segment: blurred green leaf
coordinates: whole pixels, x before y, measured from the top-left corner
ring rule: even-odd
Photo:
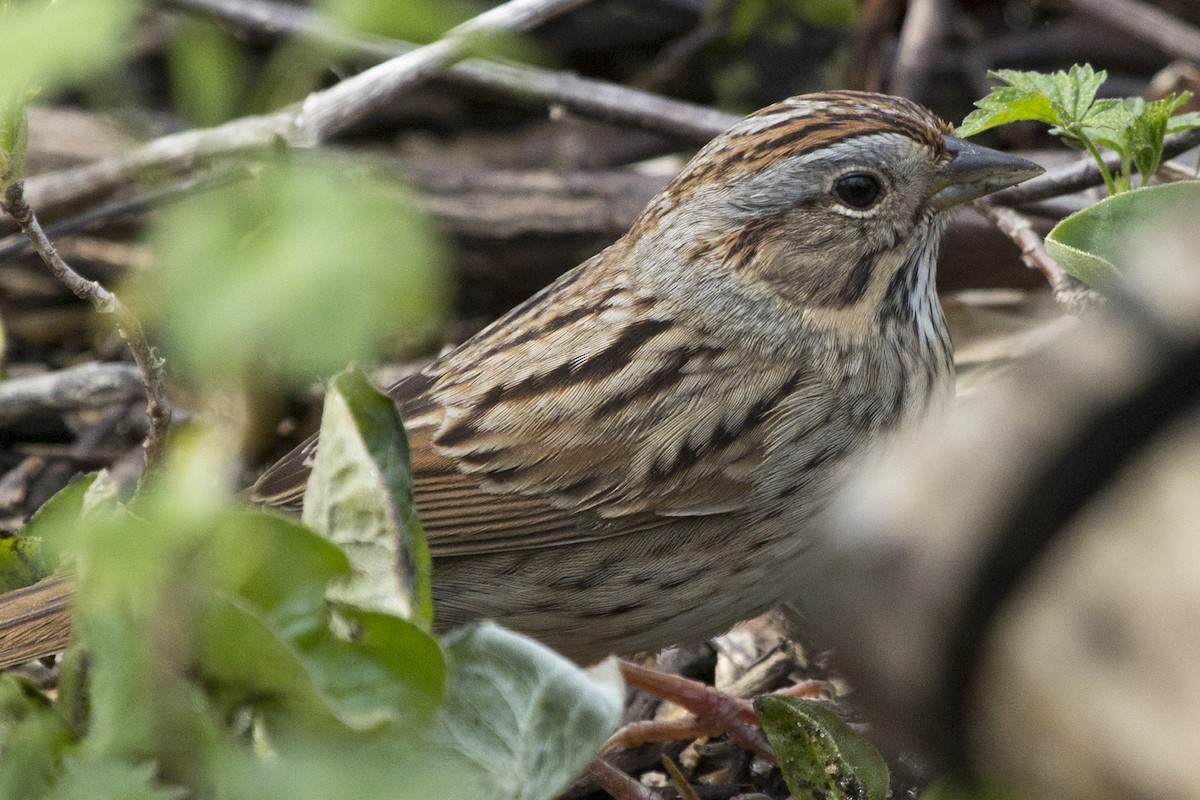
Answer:
[[[318,10],[347,28],[360,32],[419,43],[432,42],[482,9],[473,10],[465,3],[442,0],[389,0],[385,3],[374,0],[319,0]]]
[[[1159,185],[1112,196],[1064,219],[1046,237],[1047,250],[1069,273],[1090,286],[1103,290],[1119,279],[1119,268],[1122,257],[1127,257],[1130,238],[1137,232],[1176,215],[1191,215],[1192,219],[1200,218],[1200,181],[1183,181],[1175,183]]]
[[[246,93],[250,65],[244,53],[223,29],[214,24],[197,20],[183,20],[181,25],[173,31],[167,54],[174,108],[192,125],[203,127],[213,126],[237,116],[240,104]]]
[[[431,746],[431,754],[449,771],[477,781],[469,796],[481,800],[550,800],[568,785],[616,728],[623,707],[624,691],[615,662],[611,659],[585,671],[535,641],[487,622],[455,630],[443,639],[449,670],[448,693]]]
[[[357,634],[353,641],[340,640],[331,633],[323,596],[329,581],[346,573],[349,563],[338,549],[307,528],[282,517],[256,512],[235,512],[212,533],[210,580],[222,585],[197,620],[197,669],[226,714],[251,705],[262,715],[273,735],[293,737],[299,732],[341,726],[353,730],[371,730],[390,723],[415,730],[428,723],[442,698],[445,665],[438,645],[427,633],[397,617],[345,608],[340,613],[355,623]]]
[[[776,695],[764,695],[755,699],[754,708],[776,756],[786,783],[795,798],[817,800],[883,800],[888,796],[889,778],[886,762],[874,747],[830,710],[798,698]]]
[[[14,533],[6,532],[0,535],[0,592],[6,592],[33,584],[50,573],[42,561],[41,542],[39,538],[31,537],[23,530]]]
[[[423,218],[397,187],[377,184],[361,173],[283,155],[265,166],[259,177],[185,200],[155,217],[154,237],[163,258],[163,269],[132,284],[130,299],[142,317],[160,324],[172,364],[196,380],[233,384],[268,365],[278,367],[286,377],[306,381],[370,354],[389,334],[431,327],[442,311],[446,297],[441,254]]]
[[[183,788],[163,786],[156,780],[154,763],[131,764],[103,758],[91,758],[68,755],[64,760],[62,771],[48,796],[48,800],[183,800],[188,794]]]
[[[11,97],[23,94],[36,87],[49,91],[67,83],[90,80],[119,63],[127,51],[122,40],[139,7],[131,0],[58,0],[53,3],[24,3],[10,7],[0,20],[0,97]]]
[[[80,517],[94,509],[115,508],[115,499],[108,493],[113,486],[106,470],[75,477],[66,486],[51,497],[33,514],[21,533],[25,538],[41,542],[42,578],[58,567],[65,551],[71,547],[78,532]]]
[[[303,522],[320,531],[346,552],[353,567],[353,579],[331,587],[330,598],[362,608],[397,614],[428,629],[432,620],[431,563],[427,543],[413,504],[412,471],[404,428],[394,401],[374,388],[361,370],[349,369],[334,378],[326,395],[318,450],[304,499]]]
[[[0,800],[24,800],[44,796],[53,779],[66,748],[76,739],[69,725],[56,711],[49,699],[25,679],[12,674],[2,674],[0,678],[0,781]]]
[[[994,781],[984,780],[979,780],[968,782],[944,779],[936,781],[920,793],[919,800],[1019,800],[1020,795],[1008,788]]]
[[[793,0],[801,18],[810,23],[832,27],[846,28],[852,26],[857,20],[859,16],[859,6],[857,0]]]
[[[0,193],[4,192],[14,182],[23,178],[28,135],[28,122],[26,104],[32,93],[19,91],[0,96]],[[0,357],[3,356],[3,341],[0,337]]]

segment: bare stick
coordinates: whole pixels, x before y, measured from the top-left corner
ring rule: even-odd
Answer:
[[[1200,29],[1164,11],[1137,0],[1071,0],[1070,4],[1078,10],[1098,19],[1138,40],[1154,46],[1167,55],[1200,64]]]
[[[1102,302],[1102,297],[1069,274],[1048,253],[1040,236],[1034,231],[1028,218],[1013,209],[982,200],[976,200],[973,206],[1019,247],[1022,260],[1026,266],[1039,272],[1046,278],[1056,302],[1070,313],[1077,316],[1088,309]]]
[[[672,137],[705,143],[737,121],[737,115],[604,81],[580,77],[572,73],[549,70],[518,64],[473,58],[446,68],[444,77],[454,83],[561,107],[578,116],[626,125]],[[328,19],[302,8],[268,0],[167,0],[166,4],[180,10],[212,16],[241,30],[263,35],[300,37],[360,58],[383,60],[411,51],[417,46],[405,42],[349,34],[336,28]]]
[[[144,383],[137,367],[126,363],[99,363],[93,362],[47,373],[8,379],[0,383],[0,423],[8,424],[28,416],[45,412],[60,412],[102,407],[135,399]]]
[[[936,62],[947,29],[951,23],[953,10],[945,0],[910,0],[901,32],[889,87],[891,92],[908,98],[919,99],[921,91],[927,84],[930,72]]]
[[[585,768],[584,775],[611,796],[623,800],[662,800],[662,796],[638,782],[601,758],[597,757],[592,759]]]
[[[184,132],[159,138],[124,155],[30,179],[27,189],[31,203],[44,210],[70,200],[111,191],[155,170],[173,175],[193,168],[196,163],[263,149],[279,142],[291,146],[313,146],[391,100],[397,94],[434,75],[466,54],[474,36],[504,30],[525,30],[586,0],[511,0],[455,28],[444,39],[416,49],[348,79],[328,89],[311,94],[298,105],[265,115],[242,118],[213,128]]]
[[[22,181],[16,181],[8,186],[0,203],[0,208],[12,217],[32,243],[36,251],[54,275],[78,297],[89,302],[97,312],[113,316],[117,330],[128,346],[141,373],[147,397],[148,432],[144,443],[147,473],[159,463],[165,451],[167,431],[170,425],[171,409],[166,397],[166,385],[163,362],[149,345],[139,322],[118,297],[97,282],[85,279],[64,262],[43,230],[33,211],[25,200]]]
[[[392,59],[341,82],[326,90],[312,94],[301,102],[300,111],[293,121],[294,133],[288,140],[301,147],[314,145],[383,106],[397,94],[464,58],[472,42],[480,35],[502,31],[524,31],[587,0],[510,0],[502,5],[483,13],[456,27],[439,40]]]

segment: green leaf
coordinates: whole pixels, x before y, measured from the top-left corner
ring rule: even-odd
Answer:
[[[172,365],[211,386],[214,381],[235,385],[268,366],[293,379],[306,381],[368,355],[390,337],[431,329],[442,312],[446,298],[441,253],[421,216],[397,185],[377,183],[361,172],[297,154],[281,154],[253,179],[187,199],[156,215],[153,233],[164,267],[132,284],[128,300],[143,318],[160,324]]]
[[[9,8],[0,21],[0,97],[11,97],[24,94],[36,86],[48,91],[72,82],[89,81],[115,66],[129,50],[123,38],[139,7],[129,0],[59,0],[53,3],[25,3]]]
[[[1049,100],[1044,94],[1014,87],[1000,87],[995,89],[986,97],[974,103],[979,108],[968,115],[956,132],[959,137],[967,137],[975,135],[993,127],[1012,122],[1031,120],[1057,125],[1058,118]]]
[[[17,534],[0,538],[0,591],[8,591],[30,585],[50,574],[59,562],[64,548],[70,545],[68,532],[74,530],[85,508],[85,499],[101,473],[91,473],[74,479],[42,505],[32,516],[29,521]]]
[[[1143,186],[1157,170],[1162,158],[1163,141],[1167,133],[1173,112],[1190,98],[1186,93],[1181,95],[1174,95],[1149,103],[1136,98],[1131,102],[1130,110],[1135,115],[1127,134],[1128,152],[1142,178]]]
[[[1177,133],[1196,128],[1200,128],[1200,112],[1191,112],[1174,116],[1168,121],[1167,132],[1169,134]]]
[[[765,694],[755,699],[755,711],[775,753],[787,785],[797,800],[884,800],[888,795],[889,779],[886,762],[874,747],[830,710],[798,698]]]
[[[428,628],[432,619],[429,550],[413,504],[411,463],[404,428],[393,400],[375,389],[362,372],[352,368],[333,378],[326,396],[318,450],[304,500],[303,522],[322,532],[348,554],[353,568],[353,578],[330,588],[331,599],[369,609],[397,614]]]
[[[431,754],[449,773],[470,777],[477,783],[468,796],[482,800],[548,800],[556,796],[583,767],[615,729],[623,707],[624,690],[614,661],[608,660],[586,672],[537,642],[487,622],[455,630],[442,640],[449,664],[448,695],[432,740]]]
[[[971,136],[998,125],[1017,121],[1034,120],[1057,126],[1065,133],[1073,135],[1077,127],[1084,125],[1098,90],[1106,78],[1105,71],[1096,72],[1090,65],[1073,65],[1069,72],[1060,71],[1050,74],[1029,71],[1003,70],[989,72],[989,76],[1002,81],[1008,85],[993,89],[989,95],[974,104],[980,108],[967,116],[958,132],[960,136]]]
[[[24,166],[28,135],[28,123],[26,105],[31,93],[19,91],[0,96],[0,193],[6,191],[9,186],[24,177]]]
[[[209,127],[228,120],[237,115],[239,100],[246,95],[246,76],[250,74],[250,66],[243,52],[227,32],[213,23],[184,19],[172,32],[167,54],[173,104],[183,118],[195,126]]]
[[[382,3],[371,0],[319,0],[318,10],[324,15],[355,31],[420,43],[434,41],[471,16],[464,3],[441,0],[392,0]]]
[[[38,573],[36,581],[49,574],[59,566],[65,552],[70,550],[80,529],[79,522],[82,517],[92,511],[111,511],[117,508],[115,501],[107,492],[113,487],[107,471],[100,471],[73,478],[67,485],[48,500],[34,513],[20,534],[28,542],[39,542],[39,565],[33,570]]]
[[[1019,800],[1020,794],[995,781],[982,779],[966,782],[961,780],[939,779],[922,791],[918,800]]]
[[[1097,101],[1080,125],[1085,135],[1098,144],[1112,149],[1124,155],[1128,152],[1127,131],[1136,118],[1136,112],[1127,101],[1116,99],[1107,99]]]
[[[1059,116],[1063,125],[1083,124],[1094,101],[1097,92],[1108,76],[1104,70],[1096,72],[1089,64],[1080,65],[1076,64],[1066,73],[1058,71],[1050,75],[1051,90],[1046,93]]]
[[[63,754],[75,738],[70,726],[55,710],[50,700],[25,679],[12,674],[0,675],[0,789],[0,800],[22,800],[44,796],[55,774]]]
[[[126,762],[103,758],[93,758],[68,755],[64,760],[62,772],[48,796],[48,800],[183,800],[188,794],[183,788],[163,786],[156,780],[154,763],[130,764]]]
[[[1090,286],[1102,291],[1120,279],[1118,269],[1122,259],[1129,257],[1128,243],[1136,232],[1176,215],[1191,214],[1193,219],[1200,218],[1200,181],[1182,181],[1177,183],[1158,185],[1109,197],[1061,221],[1046,238],[1047,250],[1068,272]]]

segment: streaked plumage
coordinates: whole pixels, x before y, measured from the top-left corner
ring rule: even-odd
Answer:
[[[409,427],[416,478],[415,499],[434,555],[435,607],[441,627],[484,616],[534,635],[580,661],[703,638],[778,602],[790,562],[804,554],[805,526],[826,501],[845,465],[886,431],[940,403],[952,382],[951,351],[933,279],[947,184],[974,197],[1033,175],[1032,165],[946,138],[951,128],[918,105],[896,98],[849,91],[795,97],[751,115],[708,145],[650,204],[626,236],[410,379],[391,388]],[[266,472],[254,490],[261,502],[295,507],[302,496],[311,443]],[[971,172],[965,160],[995,157]]]

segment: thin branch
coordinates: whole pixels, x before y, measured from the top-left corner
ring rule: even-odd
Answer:
[[[137,367],[126,363],[88,363],[52,372],[8,379],[0,383],[0,423],[7,424],[37,413],[73,411],[86,408],[96,408],[130,401],[136,398],[144,383]]]
[[[1046,278],[1056,302],[1070,313],[1077,316],[1103,301],[1102,296],[1087,287],[1068,273],[1046,250],[1042,239],[1033,228],[1028,218],[1011,208],[997,205],[987,200],[976,200],[973,206],[1019,247],[1022,260],[1026,266],[1039,272]]]
[[[188,171],[198,162],[213,161],[281,143],[294,147],[315,145],[393,99],[397,94],[430,77],[467,54],[471,42],[480,34],[510,30],[524,30],[587,0],[510,0],[454,29],[444,39],[410,51],[352,77],[332,87],[309,95],[298,105],[268,114],[241,118],[213,128],[190,131],[161,137],[128,153],[80,167],[30,178],[27,189],[30,202],[45,212],[64,203],[108,192],[156,171],[172,175]]]
[[[113,316],[117,330],[128,346],[141,373],[147,397],[148,432],[144,444],[147,472],[160,463],[166,447],[166,435],[171,421],[171,410],[166,394],[164,363],[149,345],[139,321],[118,297],[97,282],[85,279],[64,262],[45,233],[25,198],[22,181],[14,181],[6,190],[0,204],[3,211],[10,215],[33,244],[35,250],[57,278],[78,297],[89,302],[97,312]]]
[[[563,108],[578,116],[635,127],[650,132],[704,144],[738,120],[737,115],[604,81],[585,78],[569,73],[510,63],[471,58],[447,68],[443,76],[452,83]],[[372,60],[388,59],[413,50],[416,44],[346,33],[322,16],[302,8],[268,0],[167,0],[166,5],[185,11],[214,17],[240,30],[262,35],[299,37],[349,55]]]
[[[948,28],[952,21],[953,10],[946,0],[910,0],[902,27],[888,91],[908,98],[919,99],[936,61]]]
[[[1071,0],[1071,5],[1078,10],[1105,23],[1134,38],[1158,48],[1164,54],[1196,63],[1200,61],[1200,29],[1160,9],[1136,0]]]
[[[1103,177],[1099,167],[1091,157],[1087,156],[1074,163],[1048,171],[1044,174],[1022,184],[990,195],[989,200],[997,205],[1014,206],[1076,192],[1103,184]],[[1200,128],[1166,136],[1163,148],[1163,160],[1170,159],[1200,145]],[[1116,169],[1121,165],[1118,155],[1109,153],[1104,160],[1109,169]]]
[[[288,138],[289,142],[301,146],[313,146],[387,104],[394,96],[440,72],[446,67],[466,57],[472,44],[482,35],[506,31],[524,31],[587,1],[585,0],[510,0],[504,4],[489,10],[454,28],[439,40],[401,55],[347,79],[326,90],[311,94],[301,102],[299,112],[292,122],[294,131]]]
[[[583,775],[613,797],[625,800],[662,800],[662,796],[632,778],[603,759],[596,756],[586,765]]]

